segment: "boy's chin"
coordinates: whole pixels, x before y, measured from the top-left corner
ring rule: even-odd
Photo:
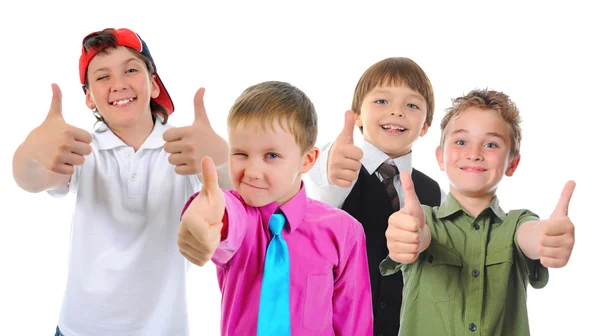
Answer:
[[[275,200],[269,200],[267,199],[254,197],[242,194],[241,193],[242,199],[243,197],[245,203],[253,207],[260,207],[264,206],[273,202]]]

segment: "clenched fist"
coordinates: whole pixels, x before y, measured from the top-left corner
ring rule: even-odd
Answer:
[[[194,98],[194,109],[195,117],[192,125],[183,127],[177,127],[171,128],[164,132],[163,137],[165,141],[164,150],[168,153],[170,153],[168,161],[175,166],[175,173],[182,175],[191,175],[200,174],[201,168],[201,161],[204,156],[217,157],[223,157],[227,155],[216,144],[225,141],[215,133],[210,124],[206,111],[204,101],[205,88],[200,88],[197,92]]]
[[[413,182],[409,173],[403,170],[400,174],[401,183],[404,193],[404,207],[390,216],[386,233],[387,244],[390,258],[398,263],[409,264],[415,261],[418,257],[421,251],[428,247],[431,239],[429,230],[425,223],[424,213],[417,195],[416,195]]]
[[[546,267],[559,268],[565,266],[569,261],[574,245],[575,240],[573,224],[568,216],[568,209],[571,197],[575,187],[575,182],[569,180],[564,187],[557,205],[553,213],[542,225],[539,247],[540,263]]]
[[[90,144],[92,141],[92,135],[88,132],[84,130],[70,125],[65,122],[62,113],[62,95],[60,89],[57,84],[52,84],[52,88],[53,94],[50,109],[44,122],[30,133],[26,140],[35,151],[31,151],[31,157],[48,170],[61,175],[71,175],[74,171],[74,166],[83,164],[85,160],[85,155],[92,153],[92,148]]]
[[[353,138],[353,131],[355,123],[354,114],[350,109],[345,114],[345,121],[343,130],[333,143],[328,155],[327,170],[328,180],[335,185],[346,188],[351,186],[353,182],[357,179],[358,173],[361,167],[360,159],[362,158],[363,154],[362,150],[358,147],[354,145]]]
[[[215,165],[213,161],[210,157],[204,157],[201,162],[203,185],[201,190],[185,211],[182,217],[178,232],[178,238],[177,243],[181,254],[191,262],[199,266],[202,266],[211,259],[221,239],[221,229],[223,225],[222,221],[225,209],[225,201],[223,193],[219,186],[217,173]]]

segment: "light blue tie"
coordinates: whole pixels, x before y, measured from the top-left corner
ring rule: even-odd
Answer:
[[[285,224],[285,218],[283,214],[277,213],[272,215],[269,222],[269,228],[273,235],[267,249],[265,260],[259,307],[257,336],[285,336],[291,334],[290,317],[290,265],[288,247],[281,235],[282,230]]]

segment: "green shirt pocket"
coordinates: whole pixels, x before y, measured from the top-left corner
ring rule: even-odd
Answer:
[[[485,281],[487,290],[492,298],[504,298],[507,293],[507,289],[510,278],[510,275],[514,260],[513,253],[513,249],[511,245],[507,245],[507,246],[488,252],[486,257],[485,268]]]
[[[457,252],[440,245],[432,244],[424,253],[424,260],[422,263],[422,271],[419,283],[420,291],[437,302],[448,301],[454,300],[459,287],[460,275],[463,264],[462,258]]]

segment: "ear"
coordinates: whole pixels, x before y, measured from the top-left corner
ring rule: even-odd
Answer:
[[[363,123],[360,117],[360,112],[354,112],[355,120],[355,125],[360,128],[363,127]]]
[[[159,96],[160,92],[160,88],[156,79],[156,77],[157,76],[153,75],[151,77],[151,98],[155,99],[156,98]]]
[[[89,89],[87,87],[85,90],[85,99],[86,105],[89,109],[93,109],[92,110],[96,108],[96,105]]]
[[[310,171],[316,162],[319,156],[320,152],[318,147],[313,147],[308,150],[306,154],[304,154],[303,159],[302,165],[300,168],[300,173],[304,174]]]
[[[444,165],[443,148],[440,146],[438,146],[435,153],[438,164],[441,171],[443,171],[445,170]]]
[[[505,172],[505,175],[510,177],[511,176],[513,175],[520,161],[520,154],[516,154],[511,160],[509,163],[508,167]]]
[[[420,137],[423,137],[427,132],[430,126],[430,125],[425,122],[424,121],[423,126],[419,134]]]

